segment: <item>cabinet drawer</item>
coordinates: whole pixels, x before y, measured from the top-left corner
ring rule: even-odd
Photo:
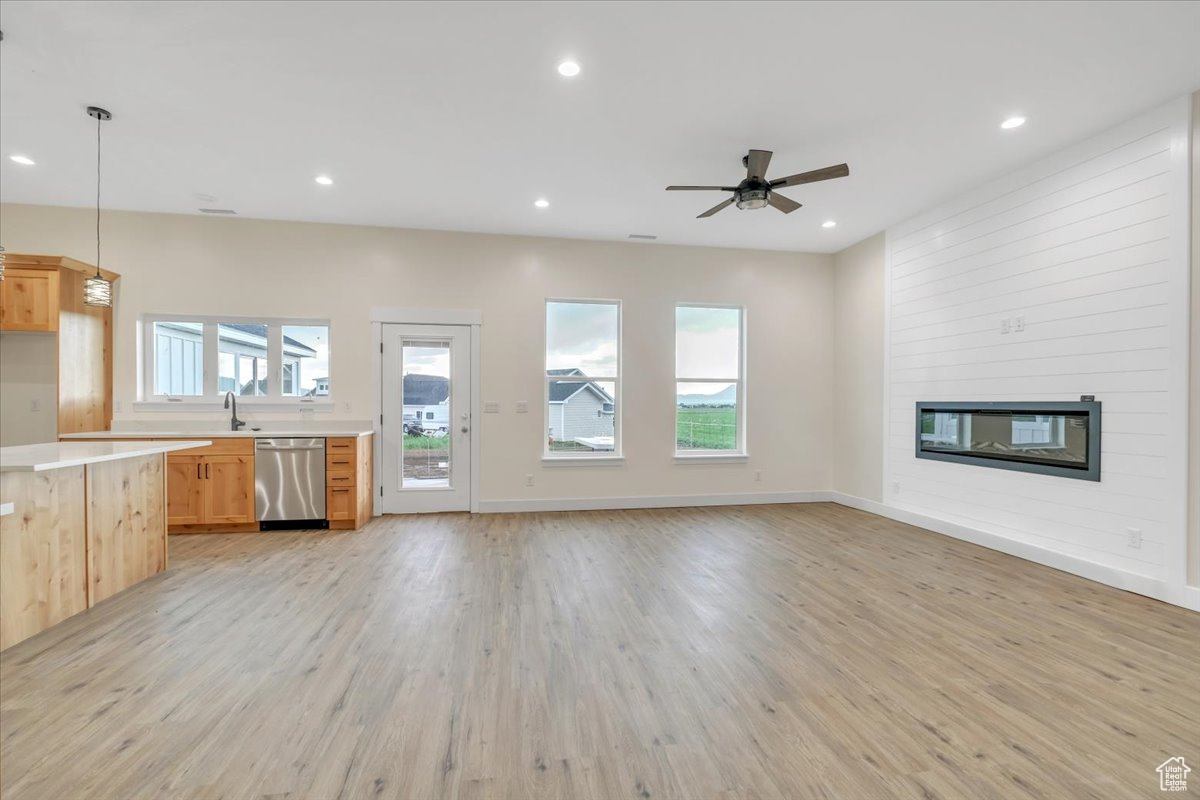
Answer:
[[[326,471],[341,471],[348,470],[353,472],[356,467],[355,458],[351,455],[326,454]]]
[[[330,454],[335,453],[349,455],[353,455],[356,450],[357,441],[356,437],[326,437],[326,452]]]
[[[354,470],[338,469],[327,469],[326,478],[326,485],[328,489],[339,488],[354,488],[356,485],[356,474]]]

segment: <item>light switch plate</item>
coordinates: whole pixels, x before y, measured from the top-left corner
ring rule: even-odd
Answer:
[[[523,400],[516,402],[516,413],[520,414],[524,414],[528,413],[528,402]]]
[[[500,403],[495,401],[485,401],[483,405],[483,413],[488,414],[496,414],[500,413]]]
[[[1017,316],[1014,320],[1013,326],[1013,330],[1017,332],[1022,332],[1025,328],[1025,320],[1024,316]]]

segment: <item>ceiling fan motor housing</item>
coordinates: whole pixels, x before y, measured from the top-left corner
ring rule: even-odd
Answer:
[[[754,178],[748,178],[740,183],[735,192],[736,204],[737,208],[742,210],[759,209],[768,205],[770,192],[770,187],[765,181]]]

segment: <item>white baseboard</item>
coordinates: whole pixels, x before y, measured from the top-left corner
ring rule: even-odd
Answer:
[[[825,491],[795,491],[693,495],[623,497],[563,498],[496,500],[479,500],[480,513],[500,513],[663,508],[682,507],[801,503],[828,501],[830,492]]]
[[[1014,540],[965,525],[886,505],[876,501],[833,491],[825,493],[830,501],[979,545],[1120,589],[1136,593],[1176,605],[1200,611],[1200,588],[1188,587],[1175,588],[1163,581]]]

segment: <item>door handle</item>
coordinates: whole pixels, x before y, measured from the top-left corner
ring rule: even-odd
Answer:
[[[465,434],[469,432],[469,428],[466,426],[461,427],[461,432]]]

